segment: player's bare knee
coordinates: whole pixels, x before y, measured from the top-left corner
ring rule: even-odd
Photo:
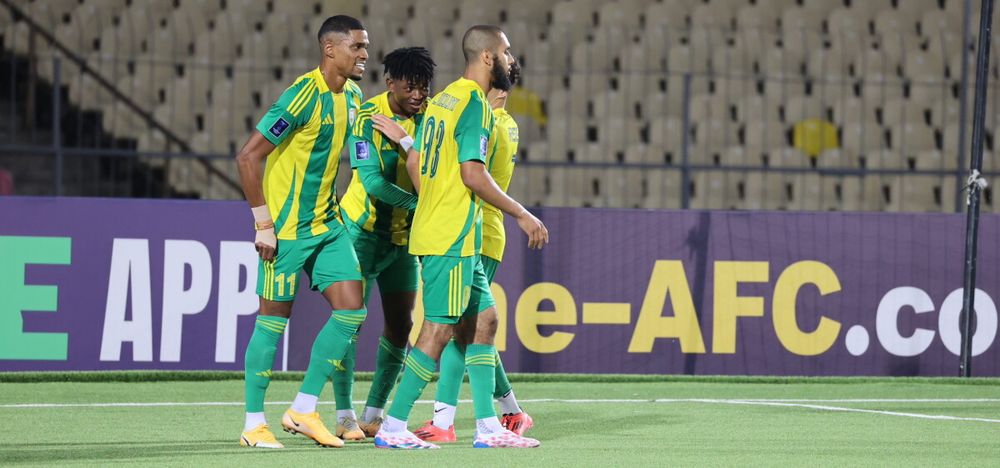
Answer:
[[[422,325],[420,333],[414,346],[419,349],[434,360],[440,359],[441,352],[445,346],[454,334],[454,325],[437,323],[425,320]]]
[[[472,342],[479,344],[493,344],[498,325],[498,319],[495,307],[491,307],[477,314],[476,322],[475,335]]]
[[[413,324],[411,318],[407,317],[405,319],[392,322],[386,322],[383,333],[386,338],[393,346],[404,347],[407,339],[412,329]]]
[[[261,316],[272,316],[285,318],[289,318],[291,314],[293,302],[291,301],[273,301],[262,298],[259,298],[260,303],[259,312]]]

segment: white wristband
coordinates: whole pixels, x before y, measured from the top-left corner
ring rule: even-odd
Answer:
[[[268,222],[272,221],[272,217],[266,204],[255,207],[252,207],[251,210],[253,214],[254,220],[257,223],[261,223]]]
[[[412,136],[407,135],[399,141],[400,146],[407,152],[411,149],[414,143],[414,140]]]

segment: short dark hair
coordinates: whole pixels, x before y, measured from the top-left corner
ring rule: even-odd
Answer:
[[[357,19],[353,17],[345,15],[335,15],[326,19],[322,24],[317,35],[318,40],[321,41],[326,34],[333,32],[348,34],[352,30],[363,30],[365,29],[362,23]]]
[[[500,36],[503,32],[501,28],[493,25],[475,25],[468,29],[463,37],[462,43],[463,53],[466,63],[470,62],[479,54],[483,51],[496,47],[500,40]]]
[[[393,50],[383,59],[384,73],[393,80],[405,80],[420,85],[429,85],[433,77],[436,64],[427,49],[423,47],[406,47]]]

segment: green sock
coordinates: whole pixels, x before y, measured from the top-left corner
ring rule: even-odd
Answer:
[[[334,368],[332,376],[332,381],[336,405],[336,410],[352,410],[353,400],[354,370],[356,358],[357,334],[352,337],[350,346],[346,355],[339,365]]]
[[[299,391],[305,394],[319,396],[327,381],[331,379],[335,367],[340,364],[348,352],[352,338],[367,315],[366,308],[357,310],[335,310],[328,321],[319,332],[314,342],[305,376]]]
[[[412,348],[405,361],[405,367],[402,378],[388,414],[390,416],[401,421],[406,421],[416,400],[420,397],[429,381],[433,378],[436,366],[436,362],[417,348]]]
[[[407,349],[394,347],[384,336],[380,336],[376,359],[375,371],[366,406],[373,408],[384,408],[391,392],[395,386],[403,365]]]
[[[465,350],[452,339],[447,344],[442,353],[440,364],[440,373],[437,385],[435,400],[453,406],[457,406],[460,389],[466,369],[465,358]]]
[[[466,346],[465,362],[469,375],[471,389],[475,415],[477,420],[496,416],[492,397],[495,385],[496,351],[494,345],[476,344]]]
[[[246,411],[252,413],[263,412],[265,395],[271,379],[273,362],[279,340],[287,324],[288,319],[280,317],[266,316],[257,316],[254,330],[245,354],[245,389]]]
[[[496,353],[495,383],[494,398],[498,398],[502,397],[512,390],[512,387],[506,374],[498,352]]]

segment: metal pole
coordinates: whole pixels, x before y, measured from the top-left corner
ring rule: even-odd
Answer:
[[[965,166],[965,162],[967,117],[968,65],[969,59],[967,51],[972,39],[970,28],[971,16],[971,0],[964,0],[963,10],[962,49],[961,71],[959,103],[960,107],[958,145],[957,153],[958,161],[956,166],[958,169],[955,174],[956,182],[956,186],[962,186],[964,182],[960,169]],[[955,213],[961,212],[962,208],[962,197],[956,195],[955,202]]]
[[[690,126],[690,106],[691,72],[684,73],[683,90],[683,105],[682,114],[683,112],[682,157],[682,164],[681,169],[682,173],[681,196],[681,209],[688,209],[690,206],[690,196],[689,189],[690,183],[689,152]]]
[[[974,306],[979,214],[979,199],[982,188],[978,181],[982,163],[983,136],[988,77],[989,53],[991,38],[991,24],[993,9],[993,0],[982,0],[979,36],[979,46],[977,52],[976,85],[974,104],[971,163],[971,170],[968,199],[965,268],[963,291],[963,308],[961,316],[961,331],[960,376],[971,377],[971,334],[972,316],[975,310]]]
[[[53,149],[55,157],[55,169],[54,174],[55,196],[63,196],[63,160],[61,128],[61,64],[58,56],[53,56],[53,112],[52,121],[53,143]]]

